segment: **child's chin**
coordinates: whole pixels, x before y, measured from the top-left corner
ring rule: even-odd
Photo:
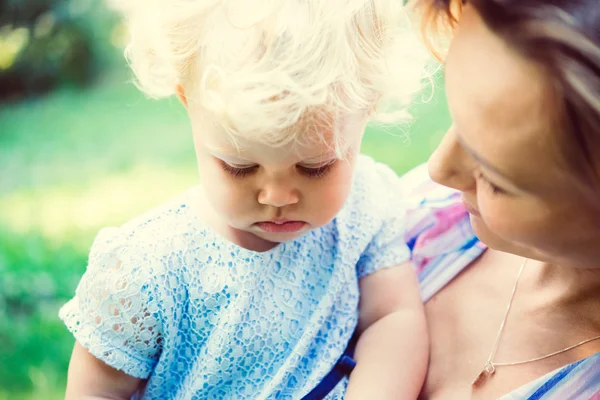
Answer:
[[[308,232],[308,230],[301,230],[303,231],[288,233],[277,233],[259,232],[255,234],[262,239],[275,243],[283,243],[295,240],[296,239]]]

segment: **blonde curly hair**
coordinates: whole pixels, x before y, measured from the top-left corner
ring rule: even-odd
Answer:
[[[285,144],[299,138],[291,137],[287,129],[308,114],[331,115],[341,112],[372,111],[372,119],[388,123],[406,120],[405,110],[413,95],[421,86],[424,70],[425,53],[413,32],[401,0],[109,0],[124,16],[130,35],[126,56],[136,76],[139,88],[152,98],[160,98],[174,94],[179,84],[184,88],[188,102],[202,107],[233,134],[255,139],[274,146]]]

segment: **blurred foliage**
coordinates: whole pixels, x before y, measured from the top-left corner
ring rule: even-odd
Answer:
[[[102,46],[97,46],[95,27],[93,20],[109,15],[90,0],[2,0],[0,6],[0,100],[10,98],[22,98],[46,92],[58,86],[68,84],[83,86],[89,84],[101,69],[102,59],[98,50],[107,49]],[[111,26],[104,21],[101,29],[114,30]]]
[[[120,224],[196,183],[197,177],[193,146],[185,111],[175,99],[148,101],[133,85],[125,83],[131,78],[121,54],[122,29],[112,15],[90,0],[53,1],[13,0],[0,2],[0,26],[27,27],[29,40],[35,36],[36,26],[51,11],[56,21],[63,21],[81,35],[78,43],[86,43],[92,74],[99,71],[92,83],[81,86],[73,83],[87,82],[88,74],[81,82],[61,61],[54,64],[39,54],[35,65],[21,60],[27,54],[30,42],[17,52],[9,69],[1,69],[8,50],[0,30],[0,80],[17,66],[27,72],[28,80],[17,98],[54,87],[45,97],[36,96],[17,101],[14,96],[0,105],[0,344],[0,400],[47,400],[62,399],[73,338],[57,317],[59,307],[71,297],[86,266],[87,253],[96,231],[103,226]],[[437,89],[431,101],[417,100],[412,110],[416,120],[409,126],[384,129],[369,127],[362,150],[389,164],[400,173],[425,160],[436,145],[449,122],[443,91]],[[51,83],[46,86],[35,86],[33,77],[49,76]],[[54,72],[35,71],[42,64]],[[23,38],[13,37],[15,49]],[[60,23],[55,22],[50,32],[56,32]],[[45,45],[39,45],[43,54],[47,49]],[[0,81],[4,97],[5,84]],[[429,88],[423,96],[429,98]]]
[[[69,291],[80,275],[71,266],[85,264],[85,253],[74,251],[65,245],[56,246],[38,234],[18,235],[3,229],[0,234],[0,318],[3,322],[0,326],[0,340],[3,345],[0,351],[0,396],[12,399],[28,394],[30,399],[34,387],[40,396],[55,391],[64,384],[71,344],[65,337],[64,329],[57,323],[56,310],[61,299],[70,296]]]
[[[62,398],[73,338],[57,317],[58,308],[72,296],[86,265],[87,252],[96,232],[101,226],[121,223],[132,216],[162,201],[195,182],[196,178],[193,148],[184,112],[178,103],[169,100],[154,102],[145,99],[133,86],[125,83],[125,74],[113,71],[112,75],[102,77],[98,84],[84,91],[71,87],[60,89],[43,98],[4,105],[0,110],[0,125],[5,130],[0,137],[0,277],[0,355],[0,399],[40,399],[49,400]]]

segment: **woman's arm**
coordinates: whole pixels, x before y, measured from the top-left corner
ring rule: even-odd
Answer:
[[[109,366],[92,355],[82,346],[76,341],[69,365],[67,389],[65,400],[129,400],[139,387],[143,380],[132,377],[124,373]]]
[[[427,369],[429,344],[425,316],[417,279],[411,263],[406,263],[396,267],[380,270],[361,279],[360,288],[361,298],[360,302],[359,331],[360,335],[355,354],[357,365],[351,375],[345,399],[350,400],[377,399],[416,399],[420,393]]]

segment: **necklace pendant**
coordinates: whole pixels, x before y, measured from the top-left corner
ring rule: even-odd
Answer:
[[[496,369],[493,363],[492,362],[488,362],[484,368],[471,384],[474,387],[478,387],[482,385],[487,380],[493,376],[496,371]]]

